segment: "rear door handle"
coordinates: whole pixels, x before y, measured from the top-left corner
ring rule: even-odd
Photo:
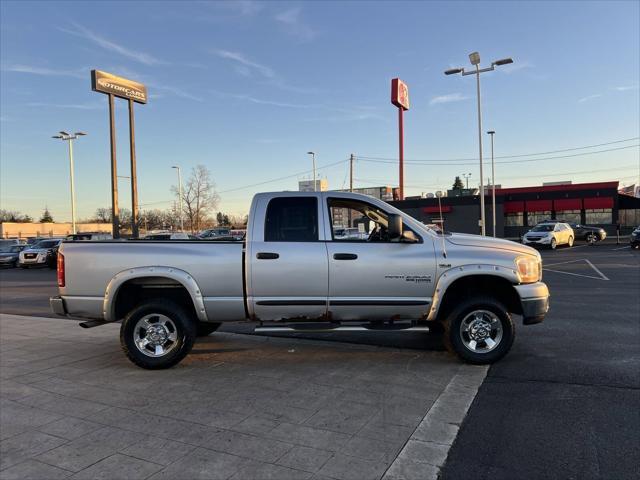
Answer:
[[[270,260],[279,258],[279,254],[277,253],[264,252],[260,252],[256,254],[257,259],[259,259]]]
[[[333,256],[334,260],[355,260],[358,258],[357,254],[347,253],[335,253]]]

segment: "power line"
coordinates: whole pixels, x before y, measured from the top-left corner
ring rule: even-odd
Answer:
[[[588,152],[584,152],[575,154],[538,158],[530,159],[495,162],[497,164],[503,164],[524,163],[548,160],[583,156],[604,153],[608,152],[640,147],[640,144]],[[444,163],[425,163],[425,161],[411,161],[405,160],[405,163],[418,166],[459,166],[476,165],[478,160],[475,158],[473,162],[466,162],[462,163],[453,161]],[[366,159],[362,157],[357,157],[360,161],[387,164],[396,164],[398,160],[380,160]]]
[[[517,158],[550,154],[555,153],[560,153],[604,146],[627,142],[640,139],[640,136],[597,144],[548,151],[543,152],[520,154],[499,156],[493,157],[496,159],[500,159]],[[464,161],[477,161],[478,157],[471,157],[469,158],[418,159],[409,159],[404,161],[417,162],[441,162]],[[358,156],[359,159],[376,160],[389,160],[398,161],[397,157],[364,156]]]

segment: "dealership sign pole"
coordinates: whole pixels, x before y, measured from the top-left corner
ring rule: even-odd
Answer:
[[[92,90],[107,94],[109,98],[111,165],[112,202],[112,216],[113,238],[120,238],[117,174],[114,97],[119,97],[127,100],[129,111],[131,175],[132,215],[132,234],[133,238],[138,238],[138,208],[135,145],[135,137],[133,107],[134,102],[147,104],[147,91],[145,85],[99,70],[91,70]]]
[[[399,147],[399,200],[404,200],[404,141],[403,112],[409,109],[409,99],[408,88],[406,84],[398,78],[393,78],[391,84],[391,103],[398,108]]]

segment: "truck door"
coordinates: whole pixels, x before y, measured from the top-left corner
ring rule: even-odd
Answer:
[[[419,238],[419,243],[402,243],[390,240],[386,234],[387,214],[384,210],[366,201],[346,198],[332,198],[327,194],[326,222],[331,226],[331,233],[340,228],[350,229],[357,226],[357,233],[339,238],[334,235],[327,239],[329,270],[329,315],[336,320],[368,320],[417,319],[427,314],[431,305],[435,279],[435,260],[432,238]]]
[[[324,232],[320,225],[322,207],[316,194],[304,195],[280,196],[266,199],[254,213],[259,224],[253,226],[253,239],[249,243],[248,301],[255,317],[260,320],[286,320],[290,319],[311,320],[324,319],[327,311],[328,278],[327,250],[324,241]],[[258,219],[264,219],[262,224]]]

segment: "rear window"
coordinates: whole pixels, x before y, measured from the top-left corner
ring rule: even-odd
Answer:
[[[314,197],[283,197],[272,199],[268,204],[265,222],[265,241],[298,242],[310,242],[318,240],[318,212],[317,199]]]

